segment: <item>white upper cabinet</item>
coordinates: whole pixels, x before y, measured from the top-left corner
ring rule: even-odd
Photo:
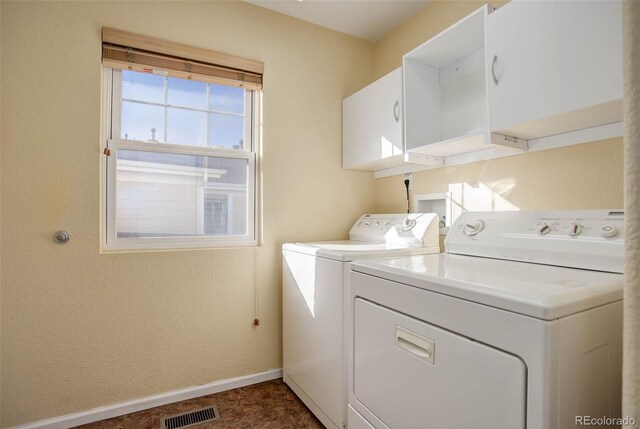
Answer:
[[[343,100],[343,168],[369,170],[373,171],[398,166],[404,163],[403,155],[402,80],[402,69],[399,68],[378,80],[351,96]]]
[[[489,117],[491,130],[525,139],[532,139],[622,121],[622,23],[621,0],[597,1],[528,1],[514,0],[488,16],[486,37]]]
[[[405,55],[402,67],[343,101],[343,167],[348,168],[374,170],[377,177],[507,156],[529,151],[536,151],[620,136],[622,132],[622,0],[513,0],[497,10],[485,5]]]

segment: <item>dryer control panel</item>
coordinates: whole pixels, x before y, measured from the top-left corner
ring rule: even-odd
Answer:
[[[403,214],[365,214],[357,220],[351,229],[349,235],[351,240],[403,246],[417,247],[438,246],[439,222],[438,214],[433,213],[407,213]]]
[[[468,212],[461,215],[450,230],[445,241],[445,252],[452,253],[511,260],[619,273],[623,273],[624,251],[624,212],[620,210],[587,210],[581,211],[525,212]]]

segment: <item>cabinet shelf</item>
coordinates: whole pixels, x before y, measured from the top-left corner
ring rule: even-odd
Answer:
[[[482,129],[476,129],[453,138],[412,149],[411,153],[419,153],[436,157],[446,157],[480,151],[487,149],[498,148],[502,149],[506,148],[511,149],[516,153],[526,151],[528,148],[527,141],[508,137],[500,134],[490,133]]]

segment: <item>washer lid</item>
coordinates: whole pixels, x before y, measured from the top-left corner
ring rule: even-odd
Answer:
[[[352,263],[352,270],[471,301],[546,320],[552,320],[622,299],[623,293],[623,275],[585,270],[452,254],[436,254],[374,260],[358,261]]]
[[[374,243],[362,241],[346,240],[339,241],[331,241],[300,243],[287,243],[283,245],[283,251],[291,251],[319,257],[331,259],[343,262],[351,261],[362,258],[376,258],[420,254],[435,253],[439,253],[439,247],[412,247],[381,243]]]

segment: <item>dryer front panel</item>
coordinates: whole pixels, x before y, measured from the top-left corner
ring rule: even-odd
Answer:
[[[354,325],[354,394],[358,401],[389,427],[409,429],[452,428],[510,428],[524,428],[526,417],[526,368],[521,359],[510,354],[362,299],[355,300]]]

